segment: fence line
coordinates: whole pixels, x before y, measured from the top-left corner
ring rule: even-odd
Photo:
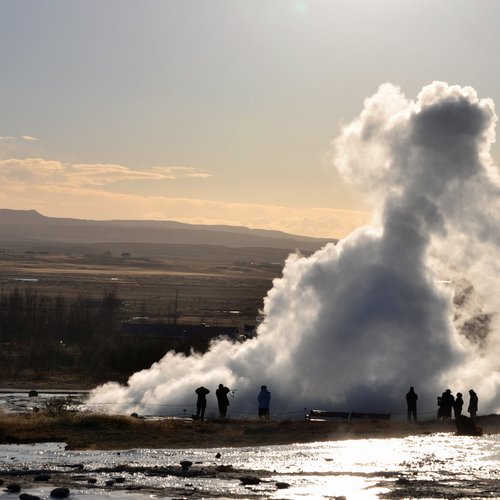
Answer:
[[[120,414],[119,410],[111,410],[110,407],[118,407],[122,406],[148,408],[156,408],[166,410],[160,416],[185,416],[190,418],[192,414],[196,412],[197,404],[177,404],[151,403],[140,401],[128,401],[124,402],[114,402],[92,403],[85,402],[84,405],[91,408],[101,408],[112,413]],[[279,410],[272,411],[271,416],[276,419],[293,418],[293,419],[302,417],[305,419],[308,412],[307,408],[292,410]],[[427,410],[417,412],[417,417],[424,421],[437,419],[437,410]],[[257,411],[237,411],[229,413],[229,418],[247,418],[250,416],[257,416]],[[397,413],[391,413],[391,418],[398,420],[407,419],[407,411],[402,409]],[[218,414],[218,408],[213,406],[206,406],[205,414]]]

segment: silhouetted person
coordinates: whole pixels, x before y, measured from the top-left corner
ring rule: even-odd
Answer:
[[[219,384],[218,388],[216,391],[216,395],[218,403],[220,418],[225,418],[227,413],[227,408],[229,405],[228,393],[230,392],[230,389],[222,384]]]
[[[257,398],[259,403],[258,414],[260,418],[269,419],[269,409],[271,397],[271,393],[267,390],[267,386],[261,385],[261,390]]]
[[[462,412],[462,408],[464,403],[461,392],[458,392],[453,406],[455,419],[457,419],[457,417],[461,416]]]
[[[207,403],[206,399],[206,395],[210,392],[209,390],[202,386],[194,390],[197,395],[197,409],[196,418],[200,418],[203,422],[206,407]]]
[[[411,421],[413,417],[413,421],[417,421],[417,405],[418,395],[414,392],[414,388],[415,387],[411,386],[408,393],[406,394],[407,408],[407,418],[409,422],[410,421]]]
[[[453,406],[455,401],[450,389],[448,389],[442,394],[441,398],[440,415],[442,419],[451,419],[451,415]]]
[[[440,396],[437,397],[438,410],[437,414],[438,420],[442,419],[443,417],[441,403],[442,405],[442,397]]]
[[[470,415],[471,418],[475,418],[478,408],[478,397],[474,390],[470,389],[469,392],[470,397],[469,402],[468,411]]]

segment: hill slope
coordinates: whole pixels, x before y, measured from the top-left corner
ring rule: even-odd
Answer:
[[[170,221],[114,220],[101,221],[47,217],[34,210],[20,210],[0,209],[0,244],[17,244],[21,243],[38,244],[44,243],[74,245],[131,243],[138,244],[199,245],[221,246],[237,248],[250,247],[271,248],[293,250],[298,249],[305,252],[315,251],[330,241],[336,241],[288,234],[283,232],[254,229],[236,226],[206,225],[194,225]]]

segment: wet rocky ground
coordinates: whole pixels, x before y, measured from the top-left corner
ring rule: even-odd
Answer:
[[[500,474],[499,470],[500,442],[496,436],[474,438],[442,435],[386,439],[374,439],[244,448],[169,450],[142,449],[115,451],[67,451],[63,443],[42,443],[30,445],[0,445],[0,498],[24,500],[62,498],[54,495],[54,488],[68,488],[57,492],[58,496],[65,493],[75,500],[91,500],[97,498],[140,500],[148,498],[203,498],[316,499],[320,498],[357,500],[422,498],[429,499],[473,499],[500,498]]]
[[[126,465],[85,470],[84,466],[68,466],[67,470],[56,469],[26,470],[10,470],[1,474],[0,485],[4,493],[23,500],[33,500],[45,498],[81,498],[89,496],[105,496],[118,498],[131,492],[140,493],[140,497],[183,498],[240,498],[288,498],[284,491],[293,487],[293,482],[277,481],[273,472],[264,470],[253,470],[250,475],[247,470],[221,465],[216,466],[199,464],[194,464],[186,471],[182,466],[154,467],[130,467]],[[488,479],[464,481],[457,478],[435,480],[409,479],[394,472],[382,474],[384,478],[380,479],[380,473],[362,474],[354,474],[365,480],[375,477],[379,479],[365,492],[367,498],[393,499],[421,498],[430,499],[491,499],[500,497],[500,479]],[[328,498],[357,500],[356,496],[338,495],[334,494]],[[207,485],[214,484],[213,488],[202,486],[197,482],[202,477]],[[144,485],[137,481],[137,476],[144,476]],[[174,484],[161,485],[162,482],[171,482],[173,478],[177,479]],[[155,478],[156,487],[149,479]],[[370,488],[376,491],[370,496]],[[283,492],[283,497],[279,496],[278,492]]]
[[[231,483],[231,498],[244,498],[250,495],[267,496],[280,489],[288,488],[290,484],[270,479],[271,473],[267,471],[253,471],[250,476],[247,471],[223,465],[217,466],[194,464],[187,469],[181,465],[161,467],[162,466],[147,467],[120,465],[113,467],[102,467],[85,470],[83,464],[67,465],[67,470],[45,468],[40,470],[18,470],[14,469],[1,473],[0,483],[5,492],[18,493],[35,490],[40,486],[53,497],[62,498],[85,490],[89,495],[93,489],[96,494],[102,494],[103,490],[109,493],[130,492],[138,492],[172,498],[177,497],[204,498],[208,495],[213,498],[225,497],[228,493],[219,485],[211,491],[193,484],[193,479],[215,480],[219,483]],[[161,485],[170,481],[176,480],[173,485]],[[234,491],[238,484],[242,491],[238,493]],[[141,475],[144,479],[143,485],[138,479]],[[62,487],[66,489],[67,495],[63,495]],[[27,495],[37,496],[33,492]]]

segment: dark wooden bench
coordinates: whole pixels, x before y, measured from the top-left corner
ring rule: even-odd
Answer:
[[[307,420],[337,420],[348,421],[349,417],[349,412],[341,412],[321,410],[311,410],[307,416]]]
[[[306,413],[306,420],[322,421],[331,420],[338,420],[346,422],[353,420],[363,419],[370,420],[386,420],[390,419],[391,413],[355,412],[344,412],[321,410],[314,409]]]

